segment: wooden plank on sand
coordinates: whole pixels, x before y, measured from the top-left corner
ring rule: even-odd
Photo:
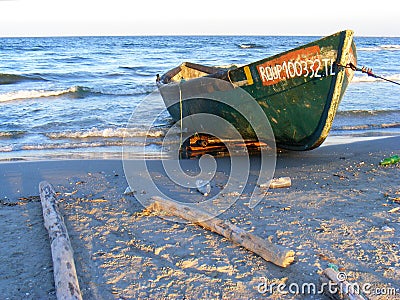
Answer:
[[[82,297],[77,277],[73,256],[73,252],[67,230],[62,216],[60,215],[53,187],[48,182],[44,181],[39,183],[39,188],[44,220],[44,225],[48,232],[51,243],[52,258],[53,262],[54,276],[57,299],[82,299]]]
[[[163,212],[179,217],[201,226],[206,229],[215,232],[257,254],[267,261],[271,262],[282,267],[286,267],[294,261],[294,251],[285,248],[274,244],[267,240],[263,239],[244,230],[233,224],[228,221],[217,218],[198,208],[195,208],[172,201],[156,197],[152,199],[155,201],[147,208],[152,211]]]

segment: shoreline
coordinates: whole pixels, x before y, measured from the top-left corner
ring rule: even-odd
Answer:
[[[332,263],[338,266],[352,282],[371,285],[371,299],[389,299],[377,293],[379,288],[397,292],[390,299],[400,299],[400,286],[396,278],[400,278],[400,250],[398,234],[400,230],[400,211],[393,210],[400,206],[400,164],[383,167],[378,165],[381,159],[400,152],[400,136],[344,143],[326,144],[312,151],[278,153],[274,177],[291,176],[293,186],[282,189],[269,189],[259,204],[252,210],[248,206],[249,193],[245,190],[231,207],[219,216],[252,233],[296,252],[295,263],[283,269],[265,261],[261,258],[215,234],[193,225],[168,221],[148,213],[134,195],[123,195],[127,185],[121,160],[90,160],[92,159],[1,162],[2,170],[0,178],[0,220],[2,227],[0,242],[7,251],[0,252],[0,293],[7,299],[55,299],[50,244],[43,222],[38,190],[39,181],[46,180],[54,186],[60,200],[60,205],[75,253],[74,257],[81,289],[84,299],[183,298],[247,298],[304,299],[312,297],[310,293],[295,295],[286,290],[284,295],[275,287],[279,284],[317,284],[322,270]],[[152,160],[150,164],[162,187],[171,194],[199,200],[205,199],[197,192],[172,188],[164,179],[159,160]],[[221,166],[212,182],[212,193],[218,192],[226,179],[229,166],[227,159],[221,158]],[[256,289],[265,281],[272,288],[263,294]],[[187,169],[198,166],[198,160],[186,160],[184,164]]]
[[[103,151],[96,149],[93,151],[87,151],[86,147],[82,152],[76,151],[80,149],[72,149],[74,151],[69,151],[70,149],[66,149],[57,151],[49,150],[24,150],[16,152],[20,155],[13,155],[9,152],[1,153],[0,158],[0,164],[5,163],[37,161],[51,161],[74,160],[122,160],[122,148],[113,150],[107,149],[109,151]],[[292,151],[295,153],[305,153],[317,150],[322,147],[361,142],[366,141],[372,141],[382,139],[398,137],[400,134],[394,134],[388,135],[383,135],[329,135],[322,145],[315,149],[307,151]],[[131,153],[131,159],[142,159],[157,160],[161,159],[160,152],[152,151],[147,151],[146,153],[138,152]],[[282,150],[283,152],[287,152],[286,150]]]

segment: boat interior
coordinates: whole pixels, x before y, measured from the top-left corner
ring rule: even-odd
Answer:
[[[179,66],[171,70],[164,74],[162,79],[163,83],[177,82],[181,80],[188,80],[201,77],[208,75],[217,73],[222,71],[226,71],[226,68],[205,66],[198,64],[188,62],[184,62]]]

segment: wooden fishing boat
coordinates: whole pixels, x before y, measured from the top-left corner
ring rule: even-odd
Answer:
[[[268,119],[272,128],[277,147],[290,150],[308,150],[313,149],[321,145],[328,135],[338,107],[346,89],[354,74],[354,69],[348,66],[356,66],[356,49],[353,39],[353,31],[345,30],[288,51],[243,66],[222,68],[205,66],[186,62],[157,78],[158,87],[164,102],[169,112],[176,122],[185,117],[201,113],[215,114],[232,123],[246,140],[257,140],[254,131],[248,129],[243,118],[228,105],[213,103],[205,97],[192,97],[186,101],[182,101],[182,85],[191,82],[191,88],[196,87],[196,80],[201,87],[201,78],[213,78],[225,81],[235,89],[243,89],[255,99]],[[201,91],[197,94],[202,95]]]

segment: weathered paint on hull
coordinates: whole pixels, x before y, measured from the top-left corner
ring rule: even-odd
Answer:
[[[352,63],[356,66],[356,49],[352,39],[353,35],[352,31],[347,30],[280,54],[245,66],[208,75],[202,72],[201,76],[224,79],[236,87],[240,87],[254,97],[263,110],[269,121],[273,130],[277,147],[292,150],[307,150],[315,148],[322,144],[329,132],[339,104],[353,75],[353,71],[349,68],[338,67]],[[213,113],[225,119],[236,127],[245,139],[254,139],[254,131],[249,127],[247,122],[227,105],[200,98],[187,100],[183,103],[177,103],[177,98],[182,97],[179,83],[164,85],[173,81],[170,76],[163,75],[160,91],[171,115],[177,122],[182,117],[199,113]],[[180,75],[174,73],[176,79]],[[171,101],[176,102],[171,106]],[[194,82],[198,79],[190,79]]]

